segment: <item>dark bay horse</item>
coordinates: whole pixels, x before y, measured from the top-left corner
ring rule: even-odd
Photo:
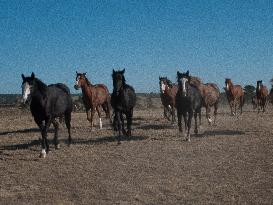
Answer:
[[[185,73],[181,73],[177,70],[178,92],[177,90],[176,101],[177,114],[178,122],[179,132],[182,133],[182,117],[183,115],[185,126],[185,136],[188,141],[190,141],[190,131],[192,118],[194,115],[195,123],[195,129],[194,131],[196,135],[198,132],[197,119],[197,115],[201,116],[202,98],[202,97],[199,89],[195,86],[190,84],[191,78],[188,71]]]
[[[133,113],[133,110],[136,104],[136,96],[134,88],[126,83],[124,75],[125,71],[125,69],[122,70],[118,70],[118,71],[113,70],[112,74],[113,84],[113,92],[111,96],[111,104],[114,111],[114,121],[113,123],[114,129],[118,131],[118,144],[120,144],[121,131],[124,135],[131,136],[131,129]],[[126,117],[127,123],[127,132],[125,131],[124,124],[123,113]]]
[[[214,107],[214,126],[216,123],[216,119],[219,101],[220,99],[220,90],[218,86],[216,84],[212,83],[208,83],[204,84],[201,80],[201,79],[197,77],[191,76],[191,80],[190,84],[194,85],[199,89],[203,100],[202,101],[202,106],[205,107],[206,111],[206,117],[208,121],[209,125],[211,125],[212,121],[210,113],[211,111],[211,107]]]
[[[90,121],[92,130],[94,124],[93,122],[93,118],[96,110],[97,112],[99,117],[100,129],[102,129],[102,122],[101,117],[100,106],[102,107],[106,114],[106,118],[109,118],[111,124],[110,105],[110,95],[108,89],[104,84],[100,84],[92,85],[86,76],[86,73],[80,73],[76,72],[76,81],[74,87],[77,91],[80,87],[81,88],[83,96],[83,101],[86,111],[87,116],[87,120]]]
[[[265,108],[267,104],[268,97],[269,95],[267,87],[263,85],[261,80],[259,80],[258,82],[257,80],[256,92],[256,96],[258,103],[258,112],[259,112],[261,108],[263,112],[265,112]]]
[[[160,93],[161,101],[164,108],[164,115],[169,121],[170,119],[167,113],[170,113],[172,117],[172,123],[176,122],[175,121],[175,106],[176,108],[175,101],[175,97],[178,89],[177,85],[173,84],[167,77],[159,77]]]
[[[237,105],[240,109],[242,115],[242,108],[244,104],[244,93],[243,88],[239,85],[233,85],[231,79],[225,79],[225,90],[228,101],[231,109],[231,113],[232,115],[236,115],[237,113]]]
[[[30,100],[30,109],[36,123],[40,129],[42,136],[41,143],[42,149],[40,157],[45,158],[49,150],[49,146],[47,138],[47,133],[51,123],[54,125],[55,131],[54,140],[56,150],[59,148],[58,135],[59,124],[56,118],[64,118],[66,126],[68,130],[68,141],[71,145],[71,135],[70,130],[71,126],[70,124],[71,120],[72,104],[72,100],[69,88],[65,85],[60,83],[54,84],[48,86],[41,81],[35,77],[33,72],[30,77],[25,77],[22,73],[22,80],[23,78],[22,87],[22,92],[23,102],[26,103]]]

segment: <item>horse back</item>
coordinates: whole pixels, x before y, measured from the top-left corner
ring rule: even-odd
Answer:
[[[261,96],[263,97],[267,97],[269,94],[267,87],[263,85],[261,88]]]
[[[235,98],[239,98],[244,96],[244,92],[242,86],[240,85],[234,85],[234,96]]]
[[[72,101],[72,97],[71,97],[69,88],[66,85],[62,84],[58,83],[60,84],[53,84],[49,86],[48,85],[47,91],[46,104],[45,109],[46,113],[55,116],[53,115],[59,116],[57,115],[61,115],[67,112],[71,112],[73,108]]]

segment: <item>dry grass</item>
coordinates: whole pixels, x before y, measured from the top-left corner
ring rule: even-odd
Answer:
[[[85,113],[73,113],[72,125],[73,143],[69,148],[66,143],[66,130],[62,127],[60,132],[61,144],[60,150],[52,148],[46,159],[39,159],[40,146],[38,140],[40,134],[29,112],[25,112],[16,108],[0,108],[1,121],[0,130],[0,204],[127,204],[273,204],[273,117],[272,107],[265,113],[259,115],[249,110],[238,118],[229,116],[229,109],[225,107],[220,110],[217,127],[209,127],[203,116],[203,123],[199,136],[192,136],[192,142],[187,142],[178,136],[177,127],[164,120],[160,109],[135,111],[133,137],[124,139],[119,147],[112,131],[108,125],[102,130],[91,131],[90,127],[86,119]],[[48,139],[53,138],[52,130]]]

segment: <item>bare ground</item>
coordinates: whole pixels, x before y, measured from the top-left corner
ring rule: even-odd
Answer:
[[[107,120],[103,130],[91,131],[89,124],[86,119],[85,113],[73,113],[72,124],[72,131],[73,143],[69,148],[66,143],[67,137],[66,128],[60,127],[61,150],[55,150],[51,143],[51,151],[44,160],[39,158],[40,146],[38,139],[40,134],[29,112],[14,108],[0,108],[0,204],[273,204],[273,110],[270,106],[267,112],[259,115],[248,107],[241,117],[231,117],[227,107],[221,107],[216,127],[209,127],[204,117],[201,129],[197,136],[192,135],[192,142],[186,142],[178,135],[177,126],[173,126],[162,118],[162,110],[139,110],[135,111],[133,136],[129,138],[124,137],[120,146],[117,142]],[[49,139],[53,138],[52,129],[49,135]]]

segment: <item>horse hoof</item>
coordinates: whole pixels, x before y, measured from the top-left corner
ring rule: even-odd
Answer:
[[[121,143],[122,142],[118,141],[117,145],[120,145]]]
[[[55,145],[55,149],[60,149],[60,144],[56,144],[58,145]]]
[[[46,152],[45,151],[43,152],[44,151],[41,152],[39,157],[41,158],[45,158],[46,156]]]
[[[129,129],[126,134],[127,136],[131,136],[131,131]]]
[[[188,138],[188,142],[191,142],[190,138]]]

